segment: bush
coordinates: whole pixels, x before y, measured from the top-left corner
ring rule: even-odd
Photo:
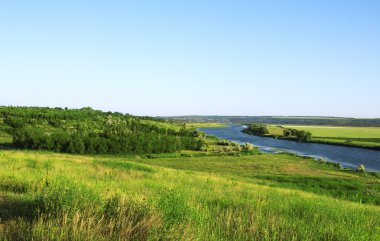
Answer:
[[[242,149],[245,151],[250,151],[254,149],[254,146],[252,144],[248,143],[244,143],[242,146]]]
[[[326,162],[326,160],[322,158],[319,158],[318,161],[320,164],[325,164]]]
[[[234,151],[238,151],[238,152],[242,151],[242,146],[238,145],[237,145],[233,147]]]
[[[357,172],[362,173],[366,172],[365,171],[365,169],[364,165],[359,165],[357,168]]]
[[[269,130],[266,125],[260,124],[252,124],[248,126],[249,127],[245,129],[244,132],[255,135],[263,136],[267,134],[269,134]]]

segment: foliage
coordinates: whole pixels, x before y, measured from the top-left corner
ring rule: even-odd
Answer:
[[[244,130],[245,133],[256,135],[263,136],[270,133],[266,125],[260,124],[251,124],[245,129]]]
[[[311,159],[281,154],[244,155],[240,157],[226,156],[182,157],[178,154],[156,154],[154,159],[135,157],[96,157],[29,151],[2,151],[0,153],[0,240],[222,240],[378,240],[380,236],[379,177],[368,173],[358,173],[340,169],[327,165],[321,165]]]
[[[254,146],[250,143],[245,143],[242,145],[242,149],[245,151],[250,151],[254,149]]]
[[[204,143],[201,133],[192,128],[188,129],[184,124],[180,130],[160,127],[159,123],[164,120],[142,117],[136,117],[126,114],[96,111],[90,108],[74,109],[19,107],[0,107],[0,117],[4,117],[4,124],[11,128],[8,132],[13,135],[13,143],[15,147],[25,149],[47,150],[59,152],[82,154],[112,154],[135,153],[163,153],[174,152],[180,150],[202,150]]]
[[[380,147],[380,127],[359,127],[337,126],[284,126],[281,128],[292,128],[309,132],[312,134],[312,141],[316,142],[337,144],[354,146],[367,147]]]
[[[365,168],[364,165],[360,165],[357,167],[357,171],[360,173],[364,173],[365,172]]]

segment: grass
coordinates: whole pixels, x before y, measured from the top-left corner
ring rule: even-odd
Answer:
[[[271,154],[234,156],[197,156],[197,152],[185,156],[171,155],[158,155],[153,158],[138,156],[121,157],[81,156],[30,151],[0,150],[0,240],[380,240],[379,175],[353,173],[347,170],[342,170],[307,159],[284,154],[278,155]]]
[[[352,127],[322,126],[296,126],[286,125],[285,127],[297,129],[301,130],[310,131],[314,137],[332,137],[334,138],[336,137],[349,138],[380,138],[380,127]]]
[[[10,149],[11,145],[12,145],[13,137],[4,132],[0,130],[0,149]],[[0,126],[1,128],[1,124]]]
[[[187,129],[188,128],[217,128],[226,127],[227,125],[223,123],[213,122],[186,122]],[[182,123],[176,123],[172,124],[172,123],[159,122],[148,120],[143,120],[142,122],[144,123],[157,125],[159,127],[164,128],[177,130],[177,131],[181,129],[182,125]]]
[[[215,122],[191,122],[187,123],[188,126],[194,128],[218,128],[227,127],[227,124]]]
[[[338,144],[350,145],[360,147],[371,147],[380,148],[380,127],[358,127],[336,126],[312,126],[290,125],[285,125],[281,126],[277,125],[269,125],[268,127],[270,136],[275,136],[279,137],[283,136],[283,131],[285,128],[289,128],[308,131],[312,134],[312,141],[316,142]]]

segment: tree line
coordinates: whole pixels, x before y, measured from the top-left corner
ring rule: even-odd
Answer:
[[[97,111],[90,108],[74,109],[27,107],[0,107],[0,117],[7,128],[7,132],[13,136],[13,143],[15,147],[26,149],[48,150],[52,151],[79,154],[112,154],[135,153],[159,153],[174,152],[180,150],[201,150],[204,146],[203,133],[188,128],[184,125],[178,131],[174,128],[166,128],[160,127],[160,122],[167,122],[166,120],[147,117],[138,117],[127,114]]]
[[[305,141],[303,142],[311,141],[312,135],[310,132],[302,130],[293,129],[289,128],[285,128],[283,131],[284,138],[285,137],[293,137],[297,139],[299,141]]]
[[[299,141],[308,142],[306,141],[311,141],[312,135],[311,133],[307,131],[294,129],[290,128],[284,128],[283,133],[283,137],[291,139],[295,139]],[[254,123],[254,124],[247,125],[249,126],[243,130],[244,133],[256,135],[261,136],[269,135],[270,133],[268,128],[267,125],[258,123]]]

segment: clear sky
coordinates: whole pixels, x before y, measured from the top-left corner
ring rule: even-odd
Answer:
[[[12,1],[0,1],[0,105],[80,107],[89,106],[98,109],[124,112],[139,115],[286,115],[318,115],[364,117],[380,117],[380,0],[336,0],[300,1],[285,0],[259,1],[186,0],[86,1]]]

